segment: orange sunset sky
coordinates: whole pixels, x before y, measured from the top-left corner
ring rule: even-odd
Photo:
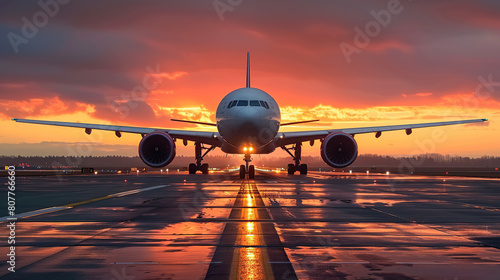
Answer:
[[[271,94],[281,107],[282,118],[284,122],[319,118],[321,122],[285,128],[291,130],[355,127],[481,118],[489,118],[489,123],[440,128],[416,129],[409,137],[402,131],[384,133],[378,140],[372,134],[356,136],[360,154],[401,155],[435,153],[469,156],[500,155],[500,32],[500,3],[496,1],[386,1],[217,1],[55,1],[49,8],[40,6],[37,1],[9,1],[0,3],[0,136],[0,155],[136,155],[140,135],[125,134],[119,139],[111,132],[95,132],[89,136],[81,129],[52,127],[15,123],[10,118],[19,118],[186,129],[210,130],[215,128],[172,122],[170,118],[215,122],[215,108],[226,93],[245,85],[246,51],[251,53],[252,85]],[[192,142],[187,148],[178,143],[178,155],[194,155]],[[305,154],[319,156],[319,144],[312,147],[306,144]],[[437,140],[432,138],[436,131],[445,135]],[[348,46],[354,51],[346,56],[343,47]],[[35,24],[36,32],[26,27],[26,23]],[[361,30],[367,40],[361,40],[357,30]],[[285,152],[278,150],[272,155],[285,156]]]

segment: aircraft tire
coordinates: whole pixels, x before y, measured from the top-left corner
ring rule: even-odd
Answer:
[[[246,170],[244,169],[246,169],[245,165],[240,165],[240,169],[239,174],[240,179],[244,179],[245,177]]]
[[[300,174],[303,175],[307,175],[308,169],[307,164],[301,164],[299,167]]]
[[[196,164],[192,163],[190,164],[189,165],[189,174],[195,174],[197,170],[197,168]]]
[[[202,174],[208,174],[209,172],[209,165],[205,163],[206,164],[202,164],[201,168]]]
[[[255,169],[254,165],[250,165],[249,168],[249,179],[254,179],[255,177]]]

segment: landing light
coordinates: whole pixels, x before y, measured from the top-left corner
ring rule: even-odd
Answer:
[[[244,147],[244,148],[245,153],[248,149],[247,147]]]
[[[250,152],[253,151],[253,147],[250,147],[249,150]]]

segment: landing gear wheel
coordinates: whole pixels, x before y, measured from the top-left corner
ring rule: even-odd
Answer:
[[[245,165],[240,165],[240,170],[239,175],[240,179],[244,179],[245,177],[246,170]]]
[[[254,165],[250,165],[249,168],[249,179],[254,179],[255,177],[255,169]]]
[[[209,165],[205,163],[206,164],[202,164],[201,167],[202,174],[208,174],[209,172],[208,167],[209,169]]]
[[[195,174],[197,170],[197,168],[196,164],[192,163],[190,164],[189,165],[189,174]]]
[[[294,174],[296,170],[295,169],[295,165],[293,164],[288,164],[288,173],[289,175],[293,175]]]
[[[307,164],[303,164],[299,165],[299,170],[301,175],[307,175]]]

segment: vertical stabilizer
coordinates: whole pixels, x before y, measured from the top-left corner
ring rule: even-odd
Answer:
[[[250,86],[250,55],[248,51],[247,53],[247,66],[246,83],[246,87],[249,88]]]

